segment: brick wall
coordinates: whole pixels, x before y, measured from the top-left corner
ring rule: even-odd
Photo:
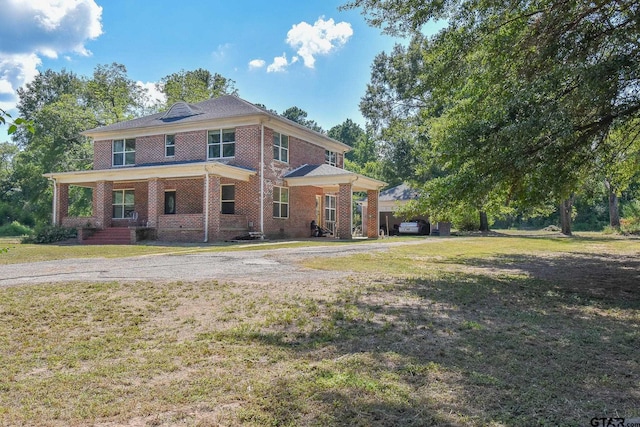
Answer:
[[[365,224],[366,230],[365,229],[367,238],[377,238],[380,226],[378,223],[378,211],[379,191],[375,190],[368,190],[367,193],[367,199],[368,203],[366,212],[363,212],[363,221],[366,215],[366,220]]]
[[[352,237],[351,223],[352,207],[352,189],[351,184],[339,184],[339,191],[337,199],[337,208],[336,217],[337,221],[336,232],[338,238],[344,239],[348,239]]]
[[[108,169],[112,167],[112,140],[102,140],[100,141],[94,141],[93,145],[94,149],[94,164],[93,168],[97,170],[102,169]]]
[[[203,131],[196,131],[179,133],[175,134],[175,158],[166,160],[173,161],[183,161],[206,160],[207,154],[207,131],[201,130]]]
[[[193,179],[171,180],[166,180],[164,184],[164,190],[176,190],[176,214],[203,214],[204,179],[199,178]],[[164,212],[164,193],[162,196],[163,205],[162,212]]]
[[[135,147],[136,152],[135,157],[136,164],[145,164],[172,161],[175,159],[165,157],[165,139],[164,134],[160,135],[146,136],[136,138]]]
[[[179,215],[159,215],[157,235],[158,240],[192,242],[202,241],[204,237],[204,214],[187,214]]]

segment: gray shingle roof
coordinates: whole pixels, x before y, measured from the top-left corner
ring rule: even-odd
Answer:
[[[306,164],[288,173],[284,178],[309,177],[331,176],[340,175],[348,175],[354,173],[343,169],[333,166],[326,164],[314,165],[310,165]]]
[[[399,201],[410,200],[414,199],[418,197],[418,192],[405,183],[399,185],[380,192],[379,197],[379,201]]]
[[[210,99],[196,104],[188,104],[184,102],[179,102],[170,107],[168,111],[92,129],[84,132],[88,134],[113,131],[126,130],[151,127],[171,123],[185,123],[201,121],[263,114],[278,117],[282,120],[286,120],[248,102],[236,96],[228,95],[217,98]]]

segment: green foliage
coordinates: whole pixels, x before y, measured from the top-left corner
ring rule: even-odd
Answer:
[[[587,2],[477,2],[468,0],[423,1],[353,0],[346,8],[361,7],[371,24],[385,29],[387,33],[413,37],[408,45],[395,47],[390,54],[382,53],[373,61],[371,82],[360,108],[371,124],[382,136],[400,120],[404,132],[412,135],[423,165],[437,164],[448,177],[428,189],[442,192],[446,197],[435,197],[431,207],[442,211],[455,209],[461,204],[489,211],[500,204],[522,209],[531,209],[561,202],[578,191],[584,179],[596,172],[609,171],[609,165],[632,165],[609,174],[617,192],[623,188],[637,158],[640,105],[638,62],[640,58],[640,27],[638,3],[630,0],[601,2],[595,7]],[[445,19],[450,26],[428,40],[420,32],[423,25],[432,19]],[[421,136],[428,144],[420,143]]]
[[[621,222],[620,228],[621,232],[625,234],[629,234],[640,235],[640,217],[633,217],[629,218],[622,218],[620,222]]]
[[[308,113],[298,107],[294,106],[284,111],[279,115],[286,118],[310,129],[320,133],[324,133],[324,131],[320,125],[314,120],[308,119],[307,118]]]
[[[18,221],[13,221],[13,222],[6,224],[0,226],[0,237],[19,236],[27,235],[31,233],[32,229],[19,223]]]
[[[195,70],[189,71],[181,70],[180,72],[171,74],[163,77],[157,85],[157,88],[165,94],[167,98],[166,105],[170,106],[177,102],[181,101],[189,103],[195,103],[222,96],[223,95],[236,95],[237,91],[234,80],[228,79],[217,73],[213,74],[207,70],[200,68]]]
[[[28,227],[33,227],[35,224],[35,219],[31,214],[9,202],[4,202],[0,200],[0,226],[2,226],[16,222]]]
[[[143,107],[144,91],[136,82],[128,78],[125,65],[114,63],[107,65],[99,65],[95,68],[92,79],[86,82],[85,93],[86,102],[90,108],[89,112],[93,114],[99,125],[106,125],[135,117],[137,111]]]
[[[57,226],[41,226],[37,227],[32,235],[27,236],[22,239],[22,243],[32,243],[39,244],[54,243],[59,241],[63,241],[68,239],[75,238],[77,234],[76,230],[72,228],[68,228]]]

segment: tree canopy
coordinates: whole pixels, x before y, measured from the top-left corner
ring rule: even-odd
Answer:
[[[576,191],[581,181],[615,153],[633,153],[638,141],[640,106],[640,5],[634,1],[575,2],[551,0],[530,1],[464,0],[424,1],[356,0],[345,7],[361,7],[369,22],[391,34],[411,36],[408,46],[398,45],[390,54],[382,53],[374,61],[371,81],[361,104],[361,109],[372,125],[382,134],[398,122],[413,132],[427,168],[434,162],[446,172],[446,177],[428,182],[427,187],[434,204],[464,202],[482,209],[489,205],[511,203],[526,207],[537,207],[567,199]],[[428,39],[420,32],[424,24],[432,19],[447,19],[448,27]],[[438,192],[447,197],[436,198]]]
[[[157,88],[164,93],[167,99],[166,105],[170,106],[176,102],[183,101],[189,103],[195,103],[222,96],[223,95],[234,95],[238,93],[235,87],[235,81],[224,77],[217,73],[213,73],[200,67],[199,69],[188,71],[183,70],[163,77],[157,85]]]

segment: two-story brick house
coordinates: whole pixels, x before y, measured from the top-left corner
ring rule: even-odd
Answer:
[[[250,231],[261,232],[268,237],[307,237],[310,233],[309,225],[312,220],[333,231],[337,238],[350,238],[352,227],[352,195],[354,191],[366,191],[369,200],[376,200],[383,182],[344,170],[343,159],[348,146],[234,96],[225,96],[194,104],[176,103],[168,111],[89,130],[83,133],[94,141],[94,170],[46,174],[54,186],[53,223],[70,227],[91,227],[104,230],[116,227],[144,226],[154,231],[159,240],[176,241],[210,241],[227,239]],[[92,216],[88,218],[68,217],[68,193],[71,185],[93,188]],[[377,204],[372,203],[366,213],[369,225],[366,236],[377,237]]]

